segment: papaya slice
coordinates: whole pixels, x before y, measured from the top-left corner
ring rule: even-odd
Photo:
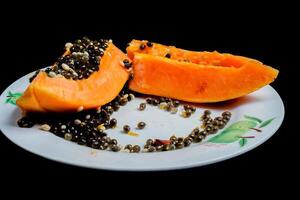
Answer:
[[[86,45],[82,50],[82,46],[78,45],[66,51],[60,60],[62,60],[61,64],[56,64],[49,69],[39,72],[26,90],[22,97],[17,100],[17,105],[23,110],[29,112],[75,112],[79,110],[96,108],[111,101],[119,94],[129,77],[129,71],[119,63],[128,57],[110,41],[105,43],[105,50],[100,48],[99,49],[93,50],[93,45]],[[76,73],[76,62],[81,62],[85,57],[86,55],[86,64],[99,62],[100,63],[91,67],[93,67],[87,70],[88,66],[80,66],[80,63],[77,63],[79,67],[83,67],[85,71],[78,69]],[[82,56],[74,62],[72,59],[66,59],[66,56],[70,55],[78,56],[78,54]],[[101,56],[96,57],[91,53],[90,49],[100,54]],[[70,61],[68,65],[62,62]],[[56,75],[53,71],[56,66]],[[88,50],[85,53],[84,49]],[[57,66],[64,66],[62,68]],[[73,78],[69,77],[75,75]],[[69,67],[74,65],[75,67]]]
[[[127,54],[133,61],[133,71],[134,77],[129,83],[129,88],[134,91],[141,93],[172,98],[190,102],[202,103],[217,102],[233,99],[246,95],[274,81],[278,74],[278,70],[268,66],[254,59],[228,54],[224,54],[216,52],[199,52],[184,50],[171,46],[167,46],[146,41],[132,40],[127,49]]]

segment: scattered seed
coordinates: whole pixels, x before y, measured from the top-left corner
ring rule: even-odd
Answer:
[[[44,131],[50,131],[51,127],[47,124],[44,124],[40,126],[40,129]]]
[[[95,149],[99,149],[100,147],[100,143],[97,141],[93,141],[91,147]]]
[[[152,42],[148,42],[145,44],[149,47],[152,47],[153,45],[153,43]]]
[[[111,107],[113,106],[107,106],[106,109],[107,112],[111,115],[114,111],[115,110]]]
[[[166,107],[166,111],[170,112],[173,107],[173,104],[170,102],[168,102]]]
[[[196,136],[194,139],[194,142],[198,143],[202,141],[203,140],[203,136],[199,135],[200,136]]]
[[[72,134],[70,133],[65,133],[64,135],[64,139],[70,141],[72,140]]]
[[[134,145],[132,148],[132,152],[135,153],[141,152],[140,151],[141,149],[139,145]]]
[[[159,100],[155,99],[152,99],[152,100],[151,104],[155,106],[157,106],[159,104]]]
[[[222,121],[223,119],[223,117],[217,117],[213,120],[216,121]]]
[[[127,59],[123,60],[123,66],[127,68],[128,69],[132,67],[132,63]]]
[[[109,148],[114,152],[117,152],[121,150],[121,147],[117,145],[113,145]]]
[[[128,102],[129,101],[133,100],[135,98],[134,94],[130,93],[128,96],[127,100],[128,98]]]
[[[124,125],[123,127],[123,131],[126,133],[128,133],[130,130],[130,126],[128,125]]]
[[[217,120],[213,120],[212,125],[217,126],[219,123]]]
[[[103,138],[104,141],[109,144],[111,142],[111,138],[106,136],[106,137]]]
[[[222,121],[218,123],[218,127],[219,129],[223,129],[225,127],[225,123]]]
[[[195,113],[196,109],[195,107],[191,106],[190,109],[192,113]]]
[[[190,105],[184,105],[183,107],[185,111],[190,110],[191,106],[190,108]]]
[[[154,141],[151,139],[149,139],[146,141],[146,145],[150,146],[154,144]]]
[[[159,109],[166,110],[166,109],[168,105],[166,102],[161,102],[158,107]]]
[[[124,148],[125,150],[128,149],[126,150],[132,151],[133,146],[131,144],[127,144]]]
[[[68,50],[74,45],[71,43],[66,43],[65,45],[65,49]]]
[[[145,44],[141,44],[140,46],[140,50],[144,50],[146,48]]]
[[[162,150],[165,151],[174,150],[175,148],[176,147],[172,144],[165,144],[164,146],[163,144]]]
[[[170,113],[172,114],[176,114],[178,110],[176,107],[172,107]]]
[[[178,108],[177,107],[180,105],[180,102],[176,100],[173,102],[174,107]]]
[[[111,139],[109,142],[110,145],[117,145],[118,143],[116,139]]]
[[[113,105],[112,107],[115,112],[119,110],[120,106],[121,105]]]
[[[139,106],[139,110],[141,111],[145,110],[146,106],[146,103],[141,103]]]
[[[171,54],[169,53],[168,53],[164,56],[167,58],[171,58]]]
[[[101,124],[97,126],[97,130],[100,131],[105,131],[106,129],[104,125],[105,124]]]
[[[128,97],[129,95],[128,94],[124,94],[123,97],[124,99],[125,97],[128,101]]]
[[[196,136],[193,132],[191,133],[190,133],[188,137],[192,138],[192,139],[196,137]]]
[[[81,120],[77,119],[75,119],[74,122],[75,125],[80,125],[81,124]]]
[[[125,106],[126,105],[128,101],[127,98],[122,97],[119,102],[119,103],[121,106]]]
[[[48,73],[48,76],[52,78],[56,77],[56,73],[52,71]]]
[[[149,145],[148,152],[152,152],[156,151],[156,148],[152,146],[150,146]]]
[[[184,139],[184,145],[187,146],[191,145],[191,144],[193,140],[193,138],[189,137],[188,137]]]
[[[222,113],[223,118],[225,116],[229,116],[230,117],[231,116],[231,112],[227,111],[226,111]]]
[[[146,103],[151,104],[152,104],[152,98],[146,98],[146,101],[145,99]]]
[[[181,143],[176,143],[175,146],[177,149],[181,149],[185,146],[183,142],[179,142]]]
[[[100,145],[99,149],[102,150],[103,150],[107,149],[109,145],[107,144],[109,143],[105,143],[101,145]]]
[[[180,143],[184,141],[184,138],[180,137],[178,137],[177,140],[178,143]]]
[[[69,71],[70,69],[70,67],[66,64],[64,63],[61,65],[64,70]]]
[[[66,129],[66,125],[61,125],[61,129]]]
[[[139,122],[137,125],[138,130],[139,129],[141,129],[145,128],[146,124],[145,122]]]
[[[180,115],[184,118],[187,118],[191,116],[191,112],[186,111],[182,111]]]
[[[223,121],[226,121],[226,124],[230,119],[231,117],[227,115],[225,116],[223,116]]]
[[[205,110],[204,112],[204,116],[205,114],[206,116],[211,114],[211,111],[209,110]]]
[[[170,140],[173,142],[177,142],[177,137],[174,135],[170,137]]]

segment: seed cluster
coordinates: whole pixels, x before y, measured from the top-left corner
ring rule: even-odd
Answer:
[[[136,153],[140,152],[141,148],[139,145],[133,145],[129,144],[125,146],[124,149],[125,150],[126,150],[131,153]]]
[[[177,100],[172,100],[174,99],[164,97],[156,98],[148,97],[150,98],[146,98],[146,103],[150,105],[157,106],[158,106],[159,109],[167,111],[171,113],[172,114],[176,114],[178,110],[179,105],[180,107],[180,102]]]
[[[17,124],[21,127],[28,128],[33,126],[36,124],[40,124],[40,129],[45,131],[49,131],[60,137],[61,137],[69,141],[75,142],[81,145],[85,145],[95,149],[103,150],[108,149],[112,151],[120,151],[121,147],[118,145],[117,140],[111,138],[106,135],[105,130],[117,127],[117,120],[113,118],[109,119],[112,113],[119,109],[121,105],[126,105],[126,103],[134,98],[133,94],[128,93],[128,91],[122,90],[118,96],[111,102],[105,105],[98,109],[90,110],[82,110],[79,112],[70,114],[62,115],[49,114],[45,115],[37,114],[30,114],[18,120]]]
[[[146,103],[154,106],[158,106],[159,109],[167,111],[171,113],[172,114],[176,114],[178,111],[179,106],[181,105],[179,101],[178,100],[174,100],[170,98],[162,97],[158,98],[148,97],[150,98],[146,98]],[[183,118],[188,118],[193,114],[195,113],[196,109],[197,108],[191,105],[183,105],[183,109],[180,114]]]
[[[149,139],[147,140],[145,145],[144,146],[144,152],[163,151],[167,151],[177,149],[181,149],[185,147],[189,146],[193,143],[199,143],[203,141],[208,135],[217,133],[218,129],[223,129],[230,119],[231,115],[232,114],[228,111],[222,113],[222,116],[217,117],[213,120],[210,116],[211,112],[208,110],[206,110],[201,118],[203,122],[203,128],[201,131],[199,127],[194,128],[190,134],[186,137],[177,137],[174,135],[169,138],[169,140],[165,140],[155,139],[156,140]]]
[[[228,111],[223,112],[222,115],[223,116],[216,117],[213,119],[210,117],[211,113],[209,110],[205,110],[203,116],[201,117],[202,123],[203,121],[202,128],[210,134],[214,134],[215,133],[220,129],[224,128],[226,124],[227,124],[231,117],[231,113]]]
[[[65,48],[67,53],[59,58],[54,65],[45,69],[45,71],[49,77],[64,77],[67,79],[79,80],[83,79],[87,79],[90,75],[99,70],[99,65],[102,57],[109,43],[109,40],[99,39],[101,40],[91,40],[84,36],[81,40],[77,40],[73,43],[66,43]],[[37,76],[38,72],[30,78],[30,82]]]
[[[186,118],[190,117],[194,112],[195,114],[196,108],[190,105],[185,105],[183,106],[184,110],[181,112],[181,116],[185,118]]]

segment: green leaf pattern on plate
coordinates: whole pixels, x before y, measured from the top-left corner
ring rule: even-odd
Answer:
[[[248,120],[242,120],[244,121],[240,121],[236,122],[224,130],[219,134],[211,138],[210,138],[208,142],[217,143],[231,143],[236,141],[240,139],[241,135],[242,136],[250,130],[250,128],[253,128],[257,126],[257,122],[252,121]]]
[[[245,118],[251,120],[258,122],[258,123],[262,123],[262,120],[258,118],[252,116],[246,115],[244,115]]]
[[[251,131],[251,128],[254,128],[259,125],[259,128],[262,128],[270,124],[275,118],[267,119],[269,120],[264,121],[256,117],[245,115],[245,120],[238,121],[234,123],[228,127],[219,134],[209,139],[208,142],[215,143],[227,143],[225,144],[232,143],[238,141],[239,141],[240,147],[241,147],[245,146],[247,142],[247,138],[242,138],[247,132]]]
[[[245,146],[247,142],[247,138],[241,138],[239,141],[240,147],[241,147]]]
[[[263,122],[259,127],[260,128],[262,128],[266,126],[272,122],[275,118],[276,117],[269,119]]]
[[[9,91],[7,96],[7,100],[6,98],[5,103],[10,103],[8,104],[16,105],[16,102],[18,98],[22,96],[22,93],[17,92],[15,93],[11,93],[13,92]]]

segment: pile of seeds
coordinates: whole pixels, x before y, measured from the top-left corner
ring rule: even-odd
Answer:
[[[104,53],[110,41],[101,39],[99,40],[91,40],[84,36],[81,40],[77,40],[73,43],[66,43],[65,48],[67,53],[59,58],[55,64],[51,67],[46,68],[45,72],[47,73],[49,77],[53,77],[62,76],[68,79],[79,80],[83,79],[87,79],[92,73],[99,70],[99,64]],[[38,73],[38,71],[34,76],[30,78],[30,82],[35,78]]]
[[[105,105],[98,109],[82,111],[75,113],[62,115],[52,114],[43,115],[39,114],[29,114],[21,119],[17,122],[20,127],[28,128],[33,126],[36,124],[40,124],[40,129],[45,131],[49,131],[60,137],[61,137],[67,140],[75,142],[81,145],[85,145],[95,149],[106,150],[104,149],[109,149],[112,151],[119,151],[122,149],[118,144],[117,140],[108,137],[104,130],[116,127],[117,123],[117,120],[113,118],[112,120],[110,117],[114,111],[119,110],[120,106],[124,106],[136,96],[123,89],[118,96],[111,102]]]
[[[203,141],[208,135],[217,133],[218,130],[223,129],[230,119],[232,114],[228,111],[223,112],[222,115],[213,119],[210,117],[211,111],[207,110],[205,110],[203,115],[201,118],[202,122],[203,121],[202,129],[201,131],[199,127],[194,128],[190,134],[186,137],[177,137],[174,135],[169,138],[169,140],[152,139],[148,139],[145,144],[144,147],[144,152],[165,151],[173,150],[177,149],[181,149],[184,147],[190,146],[193,143],[199,143]]]

